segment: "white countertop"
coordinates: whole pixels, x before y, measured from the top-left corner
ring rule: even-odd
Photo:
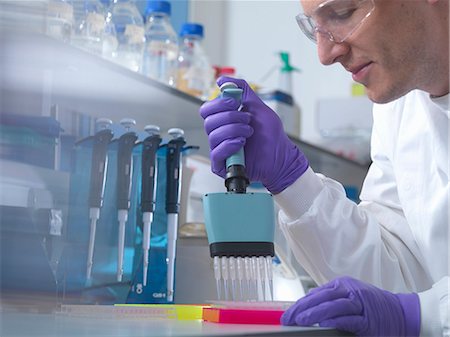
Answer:
[[[318,328],[287,327],[276,325],[257,325],[223,324],[204,322],[198,320],[182,321],[166,319],[108,319],[92,317],[77,317],[58,314],[14,312],[1,312],[0,335],[4,337],[85,337],[124,337],[189,336],[308,336],[312,335],[333,336],[343,335],[334,330]]]

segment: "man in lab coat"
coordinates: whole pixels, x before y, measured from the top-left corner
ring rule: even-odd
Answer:
[[[238,111],[239,102],[229,98],[219,98],[204,104],[200,110],[210,142],[212,169],[218,175],[225,176],[224,160],[244,145],[246,156],[246,171],[252,181],[261,181],[272,194],[280,207],[279,222],[297,259],[311,276],[321,285],[288,309],[281,319],[284,325],[320,325],[349,331],[358,335],[387,336],[449,335],[449,130],[449,0],[301,0],[304,13],[297,16],[297,22],[304,33],[317,44],[319,59],[325,65],[339,63],[352,74],[352,78],[366,87],[367,95],[374,103],[371,155],[373,161],[365,180],[358,205],[346,198],[343,187],[337,182],[312,171],[304,154],[288,139],[276,114],[261,101],[242,79],[219,78],[218,85],[230,80],[243,89],[243,112]]]

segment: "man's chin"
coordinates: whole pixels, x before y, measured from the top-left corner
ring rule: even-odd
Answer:
[[[384,89],[383,91],[378,90],[374,90],[369,87],[366,87],[366,93],[368,98],[373,102],[379,104],[383,104],[391,102],[401,97],[407,93],[409,91],[405,92],[398,93],[393,90],[388,90]]]

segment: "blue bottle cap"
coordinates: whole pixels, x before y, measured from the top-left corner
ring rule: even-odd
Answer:
[[[171,11],[171,4],[167,1],[161,1],[149,0],[147,4],[146,11],[146,16],[152,13],[162,13],[166,14],[170,17]]]
[[[125,31],[126,27],[127,26],[123,24],[117,25],[119,24],[115,25],[115,29],[117,34],[123,34]]]
[[[89,0],[85,0],[84,4],[84,8],[85,12],[96,12],[100,14],[102,14],[102,12],[104,9],[103,5],[101,2],[97,3]]]
[[[180,36],[183,37],[189,35],[194,35],[203,38],[204,34],[204,32],[203,25],[195,23],[184,23],[180,31]]]

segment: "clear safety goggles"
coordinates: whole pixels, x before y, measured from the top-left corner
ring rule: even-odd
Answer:
[[[317,41],[317,33],[321,34],[333,42],[342,43],[356,31],[372,13],[375,8],[374,0],[327,0],[319,5],[309,16],[301,13],[296,16],[296,20],[300,28],[309,39],[316,43]]]

